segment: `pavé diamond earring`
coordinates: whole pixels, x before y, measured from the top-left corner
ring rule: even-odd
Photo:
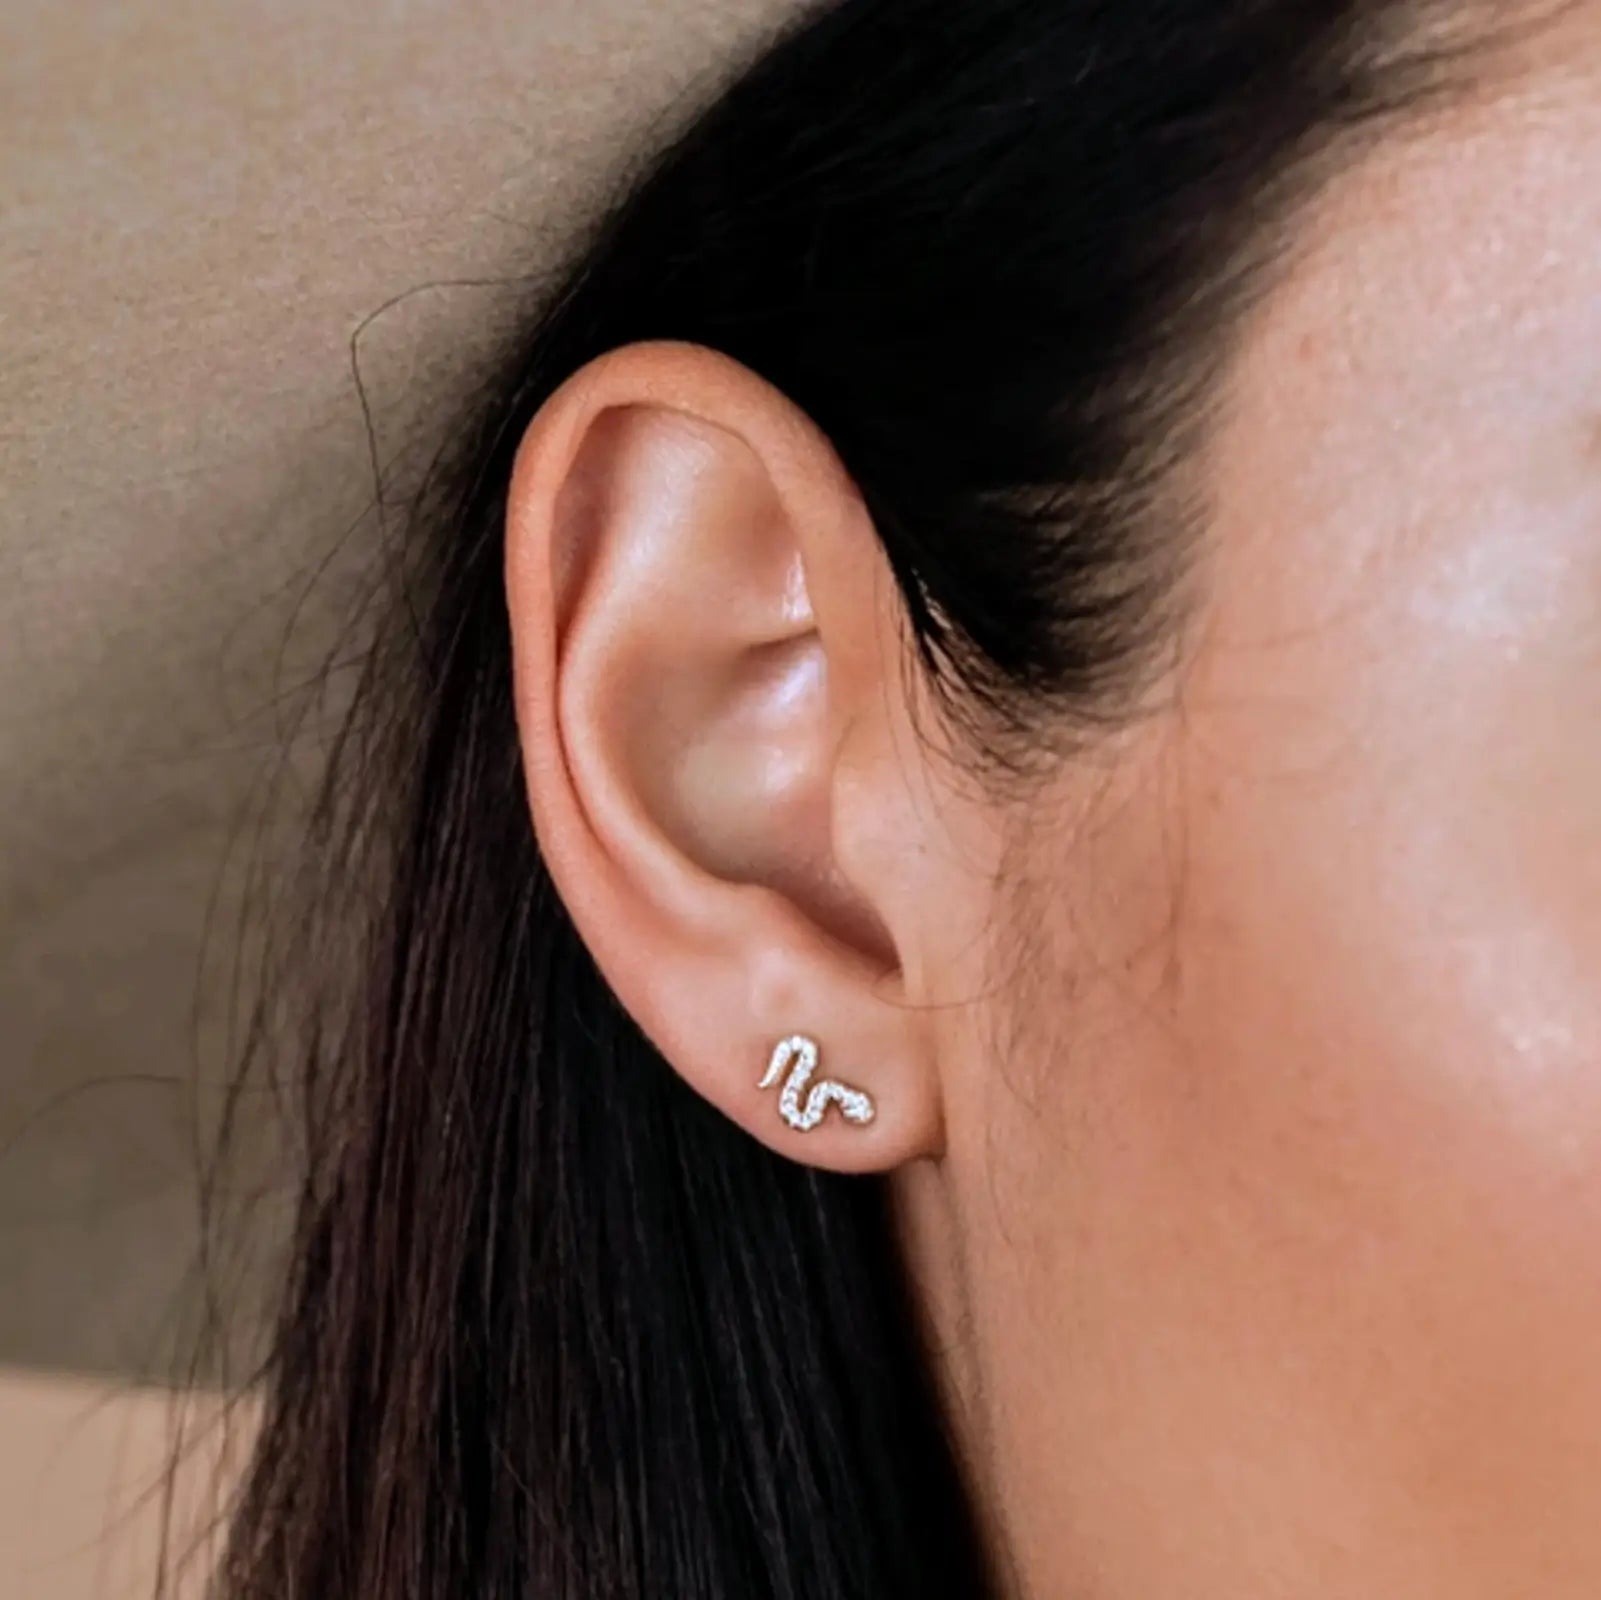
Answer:
[[[817,1067],[819,1051],[817,1044],[808,1037],[797,1034],[784,1038],[776,1046],[758,1087],[769,1088],[794,1061],[779,1096],[779,1112],[790,1126],[802,1132],[811,1130],[821,1121],[829,1102],[837,1102],[844,1117],[852,1123],[867,1124],[876,1112],[869,1094],[831,1079],[823,1079],[811,1084],[803,1107],[799,1100]]]

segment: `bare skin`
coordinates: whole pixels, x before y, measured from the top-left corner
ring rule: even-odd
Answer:
[[[1539,70],[1342,178],[1306,222],[1306,253],[1247,329],[1207,477],[1215,506],[1197,626],[1164,708],[1008,805],[963,778],[903,661],[894,591],[856,492],[816,427],[759,378],[712,352],[666,342],[614,350],[563,386],[528,430],[512,490],[507,577],[530,804],[558,884],[617,993],[687,1081],[757,1138],[797,1161],[890,1174],[948,1394],[997,1546],[1021,1594],[1079,1600],[1590,1599],[1601,1592],[1601,331],[1601,32],[1587,7]],[[774,1041],[799,1029],[822,1043],[822,1068],[874,1094],[876,1119],[793,1131],[757,1083]]]

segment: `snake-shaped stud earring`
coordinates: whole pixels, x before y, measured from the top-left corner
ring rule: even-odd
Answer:
[[[779,1113],[789,1125],[799,1131],[808,1131],[820,1124],[829,1103],[837,1103],[843,1116],[850,1122],[860,1125],[870,1122],[876,1113],[873,1101],[867,1093],[829,1078],[811,1082],[818,1063],[819,1048],[814,1040],[796,1033],[783,1039],[775,1047],[759,1087],[768,1088],[790,1068],[779,1096]],[[804,1107],[799,1098],[808,1085]]]

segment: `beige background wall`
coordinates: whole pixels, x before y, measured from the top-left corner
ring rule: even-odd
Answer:
[[[93,1566],[49,1565],[45,1546],[81,1542],[94,1506],[49,1515],[66,1489],[40,1465],[62,1429],[95,1461],[105,1453],[87,1391],[43,1374],[97,1374],[114,1383],[168,1375],[195,1238],[194,1117],[229,1061],[229,983],[239,885],[249,860],[271,861],[278,834],[253,839],[265,782],[280,760],[294,685],[329,642],[340,605],[373,555],[372,482],[347,346],[359,322],[395,296],[408,296],[369,326],[360,346],[385,458],[401,447],[472,367],[508,303],[496,289],[422,285],[538,270],[625,147],[714,75],[786,0],[396,0],[354,8],[310,0],[136,0],[63,6],[4,0],[0,23],[0,1373],[0,1594],[78,1594]],[[350,527],[342,558],[307,598],[301,580]],[[93,1470],[65,1473],[94,1503]]]

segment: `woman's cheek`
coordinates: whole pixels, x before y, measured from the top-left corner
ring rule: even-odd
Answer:
[[[1575,558],[1542,593],[1527,580],[1534,521],[1506,525],[1503,610],[1444,616],[1426,551],[1388,567],[1385,602],[1283,650],[1270,697],[1191,696],[1192,757],[1173,1050],[1130,1113],[1146,1154],[1122,1166],[1121,1212],[1150,1219],[1124,1238],[1144,1270],[1140,1315],[1151,1318],[1149,1386],[1191,1420],[1199,1459],[1223,1440],[1237,1516],[1284,1516],[1315,1534],[1353,1534],[1424,1571],[1460,1566],[1463,1595],[1517,1593],[1532,1577],[1601,1583],[1595,1480],[1601,1460],[1601,738],[1601,672],[1592,660],[1595,581]]]

